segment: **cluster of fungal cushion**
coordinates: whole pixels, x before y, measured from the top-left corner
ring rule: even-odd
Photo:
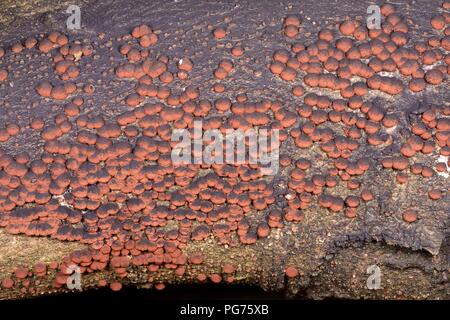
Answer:
[[[298,35],[299,31],[299,28],[301,24],[301,19],[296,15],[289,15],[287,16],[286,16],[283,22],[283,31],[284,35],[288,38],[294,38]]]
[[[17,124],[11,123],[9,124],[7,124],[4,128],[0,128],[0,142],[7,142],[10,138],[19,134],[20,132],[20,128]]]
[[[171,73],[171,62],[168,56],[162,54],[155,57],[151,56],[148,50],[141,50],[128,44],[125,44],[120,47],[120,51],[126,60],[115,68],[115,74],[119,79],[137,80],[134,92],[128,95],[125,99],[125,103],[129,106],[133,108],[141,104],[147,98],[155,98],[165,102],[170,106],[176,106],[198,97],[198,90],[192,86],[186,87],[182,94],[175,94],[169,86],[174,81],[176,76],[181,80],[187,80],[194,65],[192,60],[188,57],[183,57],[180,59],[173,59],[173,63],[177,71]]]
[[[166,56],[130,60],[129,51],[121,45],[120,50],[128,61],[115,68],[117,77],[136,81],[136,92],[125,99],[131,108],[115,117],[106,119],[95,112],[83,112],[84,98],[77,95],[64,105],[62,112],[45,122],[39,118],[31,119],[30,128],[38,131],[44,144],[42,155],[32,159],[26,152],[12,156],[2,151],[0,155],[1,192],[0,199],[0,224],[8,233],[48,237],[62,241],[77,241],[87,245],[88,249],[74,252],[56,265],[53,272],[44,274],[40,265],[36,274],[29,272],[21,277],[34,281],[35,275],[53,277],[52,284],[54,288],[63,288],[72,270],[70,265],[77,265],[83,274],[105,269],[112,274],[108,281],[112,290],[120,290],[131,269],[147,268],[151,273],[163,268],[181,276],[190,265],[202,264],[205,258],[199,253],[188,254],[183,251],[189,243],[213,237],[220,243],[232,246],[255,243],[257,239],[267,237],[272,227],[278,227],[272,215],[257,225],[249,221],[246,216],[255,212],[262,213],[276,202],[270,182],[264,181],[258,164],[235,165],[231,164],[173,164],[171,158],[172,149],[171,133],[174,128],[187,128],[191,130],[196,119],[204,119],[204,129],[255,128],[267,126],[281,129],[293,125],[294,114],[285,112],[279,117],[283,124],[273,119],[273,112],[280,111],[281,103],[272,101],[248,101],[246,95],[237,95],[234,102],[224,97],[213,101],[201,99],[198,88],[186,87],[181,96],[175,96],[163,83],[169,60]],[[78,49],[72,53],[59,51],[54,59],[56,72],[59,76],[66,72],[58,63],[66,61],[72,66],[80,56]],[[56,86],[47,81],[41,81],[35,89],[42,97],[67,98],[54,93]],[[233,281],[233,268],[226,266],[223,275],[212,273],[209,277],[212,282]],[[17,289],[23,287],[17,276],[13,275],[3,280],[3,288]],[[191,71],[193,63],[188,57],[176,66],[182,71]],[[223,59],[218,66],[228,72],[232,71],[232,62]],[[10,124],[5,130],[7,136],[17,134],[21,128]],[[152,278],[150,282],[162,290],[163,285]],[[301,221],[301,216],[293,214],[290,221]],[[215,114],[228,114],[223,119]],[[106,285],[103,278],[99,286]]]
[[[158,37],[148,25],[143,24],[138,26],[134,27],[131,33],[132,37],[138,39],[140,47],[147,48],[157,43],[158,39]]]
[[[381,10],[384,20],[380,29],[368,29],[359,21],[348,20],[341,23],[337,31],[327,28],[320,30],[316,41],[308,45],[297,43],[291,44],[291,51],[279,50],[274,53],[272,62],[269,67],[271,72],[286,81],[296,81],[300,72],[304,77],[304,81],[306,85],[312,88],[316,87],[339,91],[343,98],[348,99],[355,95],[364,96],[368,94],[368,89],[377,90],[390,95],[400,94],[406,87],[406,82],[411,92],[419,92],[425,90],[427,85],[439,85],[444,81],[450,71],[448,55],[449,45],[448,27],[442,32],[450,20],[448,12],[431,20],[432,26],[439,31],[439,35],[431,37],[427,42],[412,43],[408,34],[409,28],[405,20],[397,13],[392,5],[387,4],[382,6]],[[285,33],[294,38],[301,19],[294,16],[287,16],[284,22]],[[292,31],[287,32],[289,26]]]
[[[408,182],[407,170],[410,165],[410,158],[415,158],[416,153],[428,155],[437,151],[446,158],[449,152],[448,117],[448,106],[429,106],[409,128],[411,134],[398,149],[397,153],[384,158],[379,162],[357,156],[360,144],[364,143],[379,150],[392,145],[399,119],[397,114],[386,112],[376,100],[369,100],[372,89],[391,95],[403,93],[405,81],[409,81],[412,93],[424,90],[427,85],[438,85],[446,81],[449,68],[448,59],[444,59],[448,35],[428,39],[427,43],[412,43],[409,39],[407,22],[397,13],[392,5],[387,4],[380,7],[384,20],[380,30],[368,30],[361,22],[350,20],[340,23],[337,32],[329,27],[318,32],[318,39],[309,45],[295,43],[290,45],[290,50],[278,49],[273,54],[269,70],[283,80],[294,83],[291,91],[294,96],[303,98],[303,103],[296,107],[298,116],[293,118],[294,126],[288,131],[296,147],[303,149],[318,147],[332,162],[333,166],[325,170],[312,167],[308,160],[301,158],[294,162],[287,158],[285,165],[280,158],[280,164],[290,168],[289,192],[286,196],[289,207],[286,211],[287,221],[299,210],[306,209],[317,201],[319,205],[333,212],[343,211],[348,218],[356,218],[358,208],[364,202],[373,200],[373,196],[368,189],[358,194],[357,190],[361,188],[359,177],[371,167],[393,168],[397,171],[396,181],[400,184]],[[427,165],[418,163],[412,172],[425,178],[433,176],[435,170]],[[345,183],[351,193],[346,196],[334,194],[332,190],[340,184],[339,180]],[[446,190],[431,189],[428,194],[430,199],[441,199]],[[438,30],[442,30],[449,21],[445,14],[439,18]],[[288,16],[283,24],[285,29],[291,20],[298,27],[298,20]],[[281,121],[285,111],[274,113],[276,119]],[[340,98],[336,99],[333,90],[340,94]],[[445,166],[440,166],[440,171],[446,171]],[[403,219],[413,223],[416,219]],[[332,129],[326,124],[335,124]]]
[[[77,86],[74,82],[70,81],[76,79],[80,74],[79,60],[83,57],[87,57],[93,55],[93,47],[88,44],[83,44],[78,39],[70,42],[67,36],[56,31],[51,33],[46,37],[38,42],[35,38],[30,38],[25,41],[25,46],[29,49],[36,47],[40,52],[51,55],[53,64],[54,71],[61,81],[54,85],[50,81],[46,80],[39,82],[35,88],[36,92],[43,98],[49,98],[57,100],[64,100],[77,91]]]
[[[221,80],[225,78],[234,70],[234,66],[232,61],[227,59],[222,59],[219,63],[217,69],[215,69],[214,74],[215,78],[219,80]]]
[[[187,249],[210,238],[227,247],[251,245],[270,237],[273,231],[294,223],[300,223],[318,208],[336,218],[355,219],[375,197],[370,185],[362,185],[364,175],[371,169],[394,169],[399,183],[407,183],[407,169],[426,178],[447,170],[445,164],[433,168],[417,161],[417,157],[439,152],[444,158],[449,156],[449,108],[432,106],[418,114],[401,141],[392,139],[402,118],[368,97],[370,89],[398,95],[404,89],[403,82],[408,77],[417,84],[438,84],[439,72],[445,74],[439,54],[447,41],[425,43],[409,49],[408,26],[391,5],[384,5],[381,12],[385,18],[381,30],[368,30],[357,21],[345,21],[338,27],[342,37],[336,39],[333,29],[322,29],[312,45],[293,44],[290,50],[277,50],[269,69],[284,80],[295,82],[291,92],[301,101],[293,109],[283,101],[265,99],[252,100],[245,94],[221,95],[225,88],[216,85],[214,101],[204,98],[199,88],[189,85],[180,92],[173,90],[174,73],[183,81],[196,63],[189,57],[173,59],[146,49],[159,39],[147,24],[136,27],[124,38],[140,43],[124,43],[118,48],[122,60],[113,70],[118,80],[135,86],[124,100],[125,107],[115,116],[107,116],[86,108],[84,96],[93,92],[93,87],[87,84],[79,95],[66,99],[77,89],[69,80],[77,77],[80,57],[91,55],[94,50],[55,32],[40,41],[25,41],[26,48],[36,46],[43,54],[52,54],[55,73],[65,85],[55,85],[48,81],[37,83],[36,90],[42,97],[67,100],[60,112],[49,116],[46,120],[35,118],[30,121],[30,127],[39,133],[44,151],[33,157],[24,151],[13,156],[0,150],[0,226],[10,233],[31,236],[43,236],[62,241],[76,241],[86,245],[86,249],[73,252],[62,260],[48,265],[40,263],[32,267],[20,266],[1,282],[2,288],[32,293],[34,285],[49,277],[54,288],[64,288],[74,264],[84,273],[102,271],[109,276],[98,281],[98,286],[108,286],[115,291],[120,290],[134,272],[149,271],[148,280],[157,289],[164,289],[164,281],[156,271],[181,277],[192,276],[199,281],[233,282],[238,268],[229,262],[213,272],[203,270],[202,265],[210,262],[204,253]],[[287,175],[286,188],[280,192],[272,177],[264,177],[261,163],[177,163],[172,161],[172,152],[177,144],[171,140],[173,129],[188,129],[192,138],[200,138],[194,129],[196,120],[202,120],[203,130],[215,129],[225,134],[228,129],[278,129],[282,151],[288,144],[293,152],[282,152],[279,165]],[[218,80],[233,75],[234,62],[223,58],[213,74]],[[360,145],[378,151],[393,144],[395,152],[377,159],[365,156]],[[289,16],[283,21],[284,33],[292,37],[300,24],[299,17]],[[19,126],[11,124],[0,129],[0,142],[4,142],[21,131]],[[417,222],[421,214],[408,208],[398,213],[406,224]],[[436,187],[427,191],[429,201],[438,201],[446,196],[446,191]],[[287,278],[295,278],[300,271],[290,264],[285,270]],[[218,28],[212,33],[219,39],[226,35],[226,30]],[[191,148],[192,159],[201,155],[196,148]],[[309,158],[303,150],[312,150],[317,158]],[[236,57],[243,54],[242,48],[231,53]],[[202,151],[209,143],[201,140]],[[236,151],[232,156],[249,156]],[[311,92],[320,87],[320,94]]]

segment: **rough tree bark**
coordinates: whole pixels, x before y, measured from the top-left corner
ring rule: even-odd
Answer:
[[[282,229],[273,229],[269,237],[251,245],[223,246],[212,237],[202,241],[189,243],[185,252],[203,251],[206,262],[200,266],[188,267],[185,277],[179,278],[170,271],[159,271],[152,274],[154,283],[176,284],[193,282],[200,269],[204,274],[219,273],[222,265],[230,261],[237,266],[234,282],[257,285],[270,292],[287,288],[290,295],[311,298],[377,298],[448,299],[450,295],[449,282],[450,254],[448,174],[436,174],[427,180],[410,175],[407,184],[396,184],[394,172],[377,165],[364,174],[359,181],[374,193],[374,200],[360,205],[356,219],[347,219],[342,212],[332,213],[316,205],[304,210],[305,218],[300,224],[286,223]],[[71,1],[35,0],[31,1],[2,1],[0,5],[0,45],[7,47],[26,37],[56,30],[66,32],[70,38],[86,39],[94,45],[95,57],[83,70],[77,82],[94,84],[96,89],[86,108],[107,117],[115,116],[127,108],[120,101],[133,89],[134,83],[113,81],[114,74],[108,73],[120,60],[116,41],[106,42],[99,40],[98,33],[103,32],[112,39],[130,32],[131,28],[142,23],[151,25],[160,38],[154,51],[173,57],[194,56],[195,67],[190,76],[190,83],[201,88],[202,98],[214,100],[216,96],[209,90],[214,81],[212,73],[220,58],[229,56],[229,48],[238,42],[245,47],[245,54],[232,77],[226,84],[226,94],[231,98],[240,93],[246,92],[250,100],[277,99],[292,110],[303,101],[291,95],[292,85],[273,76],[267,67],[275,50],[288,48],[289,43],[281,32],[283,18],[289,14],[298,14],[303,21],[296,41],[308,44],[315,40],[319,30],[326,26],[332,26],[348,17],[364,20],[369,1],[338,0],[334,1],[202,1],[81,1],[82,30],[66,31],[65,24],[67,16],[65,10]],[[31,117],[39,116],[49,121],[62,106],[39,98],[34,92],[35,85],[48,70],[25,70],[28,61],[4,57],[0,66],[7,67],[14,76],[0,86],[0,127],[13,122],[25,127]],[[397,96],[370,93],[368,98],[400,119],[399,128],[393,134],[392,148],[374,148],[362,144],[356,154],[378,161],[399,148],[402,140],[402,128],[408,128],[410,118],[418,117],[423,106],[449,106],[448,79],[442,85],[431,87],[419,94],[405,91]],[[46,238],[10,234],[0,228],[0,280],[20,265],[32,266],[37,262],[59,261],[75,250],[86,248],[83,244]],[[440,1],[421,0],[412,2],[403,0],[396,4],[398,11],[409,22],[411,41],[418,41],[434,34],[429,24],[430,18],[440,12]],[[34,156],[42,153],[43,142],[38,134],[27,128],[19,135],[0,145],[2,149],[13,155],[25,150]],[[272,181],[278,208],[286,207],[289,169],[282,168]],[[291,143],[281,148],[281,154],[312,159],[317,166],[325,163],[318,148],[300,150]],[[382,276],[380,290],[368,290],[366,285],[368,265],[380,266]],[[146,269],[137,267],[129,272],[127,281],[133,285],[148,287]],[[231,36],[218,44],[211,38],[211,26],[226,24]],[[95,286],[99,278],[110,276],[108,271],[83,274],[83,290]],[[412,224],[405,224],[400,213],[412,207],[419,212],[420,220]],[[431,187],[446,190],[446,195],[438,201],[429,201],[427,193]],[[0,298],[23,298],[34,294],[0,289]],[[439,154],[435,152],[418,160],[433,168],[439,160]],[[39,295],[65,291],[52,289],[49,280],[39,284]],[[295,266],[299,272],[299,277],[287,278],[284,270],[287,265]],[[255,223],[262,219],[264,213],[254,212],[249,219]],[[349,190],[339,186],[335,193],[345,198]],[[36,105],[32,104],[33,99],[40,102]]]

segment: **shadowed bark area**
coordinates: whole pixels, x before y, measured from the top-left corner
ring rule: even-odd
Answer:
[[[367,6],[380,2],[364,1],[193,1],[84,1],[80,3],[82,24],[81,30],[67,30],[65,10],[71,1],[3,1],[0,5],[0,45],[8,51],[0,59],[0,69],[8,70],[8,79],[0,82],[0,129],[16,123],[21,132],[0,144],[4,153],[14,156],[26,151],[32,160],[41,157],[46,147],[41,131],[31,128],[30,121],[35,118],[43,119],[46,127],[54,123],[55,115],[63,114],[71,98],[61,101],[40,97],[34,88],[45,79],[55,84],[60,81],[53,69],[54,53],[42,54],[34,48],[13,55],[11,48],[16,42],[58,31],[93,48],[93,55],[76,59],[80,74],[73,80],[85,102],[80,113],[99,116],[109,122],[133,108],[125,101],[134,92],[138,81],[118,79],[114,70],[128,59],[120,53],[121,46],[131,41],[130,31],[136,26],[147,23],[159,40],[149,48],[149,57],[168,56],[173,75],[178,71],[173,61],[189,56],[194,66],[187,80],[176,79],[167,85],[179,98],[188,85],[199,89],[199,98],[213,102],[224,97],[234,102],[237,95],[245,93],[249,102],[279,101],[284,111],[292,112],[297,118],[295,126],[284,128],[288,136],[280,147],[280,157],[289,156],[293,163],[281,166],[276,175],[262,178],[275,201],[262,210],[249,205],[244,217],[255,235],[258,225],[270,218],[270,212],[277,209],[284,214],[289,207],[295,207],[294,199],[302,195],[292,190],[292,172],[298,159],[309,159],[311,166],[306,175],[309,180],[334,166],[334,159],[327,156],[318,142],[307,148],[299,148],[290,133],[306,122],[296,111],[307,95],[313,93],[335,99],[342,99],[339,91],[305,85],[306,72],[299,71],[294,81],[285,81],[269,71],[276,50],[291,51],[291,45],[302,42],[306,47],[316,41],[318,32],[327,26],[339,38],[338,23],[350,19],[365,21]],[[391,95],[370,89],[362,98],[397,119],[398,123],[394,128],[380,128],[386,140],[379,146],[368,144],[366,132],[358,139],[359,147],[352,152],[352,161],[365,158],[371,165],[362,175],[350,175],[358,186],[350,189],[346,180],[342,180],[328,193],[343,200],[352,194],[361,197],[361,190],[369,190],[374,198],[369,201],[359,200],[355,218],[346,217],[345,209],[333,212],[319,204],[319,195],[310,192],[311,204],[301,209],[302,219],[297,223],[284,218],[280,227],[272,227],[268,237],[259,236],[255,243],[245,245],[234,229],[222,238],[212,231],[201,241],[184,241],[179,253],[189,259],[201,252],[203,263],[184,263],[181,270],[172,267],[149,270],[146,265],[127,265],[125,277],[109,266],[101,270],[87,270],[81,277],[83,291],[98,287],[100,279],[107,284],[119,282],[141,288],[161,288],[161,284],[172,286],[201,282],[198,275],[205,276],[208,282],[219,280],[230,285],[248,284],[258,286],[269,292],[285,291],[287,296],[318,299],[330,298],[407,299],[449,299],[450,242],[449,229],[450,213],[448,164],[440,172],[436,166],[449,160],[442,151],[449,142],[437,144],[436,130],[428,129],[436,146],[430,154],[418,152],[408,159],[408,170],[383,169],[382,160],[400,155],[401,149],[411,135],[413,124],[422,121],[424,112],[432,109],[438,119],[449,119],[448,73],[439,85],[429,85],[417,94],[408,90],[408,79],[395,70],[394,75],[402,79],[404,89],[400,94]],[[92,248],[89,242],[59,240],[51,237],[15,234],[0,220],[0,280],[11,277],[16,285],[10,289],[0,286],[0,299],[16,299],[69,292],[64,285],[53,285],[61,270],[49,268],[51,263],[68,264],[70,254]],[[440,1],[419,0],[414,2],[400,1],[394,5],[408,26],[408,48],[433,36],[443,39],[443,32],[432,29],[429,19],[445,12]],[[287,15],[298,15],[301,19],[298,35],[291,40],[283,34],[283,22]],[[377,290],[367,289],[367,267],[377,265],[381,271],[381,287]],[[234,69],[224,80],[214,79],[214,72],[223,58],[233,61]],[[77,143],[76,116],[69,119],[73,129],[60,141]],[[12,275],[19,266],[29,267],[28,284]],[[413,163],[433,170],[431,177],[410,173]],[[47,276],[39,277],[31,272],[38,261],[47,264]],[[345,135],[346,129],[338,123],[327,122],[325,126],[338,135]],[[443,56],[435,64],[424,67],[425,72],[436,65],[448,66],[444,61],[449,52],[437,45]],[[213,37],[212,30],[226,26],[227,36],[219,41]],[[179,221],[173,219],[161,228],[164,232],[180,228]],[[418,220],[407,224],[403,214],[408,210],[414,210]],[[238,59],[229,52],[234,46],[243,46],[245,53]],[[291,91],[296,84],[304,87],[305,94],[297,98]],[[437,200],[430,200],[429,190],[439,190],[442,196]],[[213,92],[212,88],[217,82],[225,85],[224,93]],[[158,199],[157,205],[170,205],[170,199]],[[407,177],[406,183],[399,183],[399,171]],[[266,112],[272,119],[278,117],[273,109]],[[82,89],[88,84],[94,88],[93,93]],[[232,265],[234,270],[224,273],[225,265]],[[295,269],[296,275],[290,278],[288,267]],[[210,174],[213,169],[207,168],[198,175]],[[77,227],[87,227],[84,220],[77,222]],[[94,210],[81,210],[83,217]],[[118,240],[119,235],[110,235],[109,239]],[[147,98],[146,102],[156,102],[157,98]],[[55,197],[62,204],[64,195]],[[448,136],[448,127],[440,133]],[[20,207],[35,206],[28,203]],[[11,213],[0,212],[5,217]]]

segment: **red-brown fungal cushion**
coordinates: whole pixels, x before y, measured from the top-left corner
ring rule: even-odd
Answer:
[[[227,30],[223,27],[217,27],[217,28],[213,30],[213,34],[216,39],[220,39],[224,38],[227,34]]]
[[[4,278],[1,283],[2,287],[5,289],[9,289],[13,287],[14,287],[14,280],[13,280],[10,278]]]
[[[398,118],[391,114],[389,114],[385,116],[382,121],[384,127],[385,126],[387,128],[391,128],[397,125],[398,123]]]
[[[14,272],[15,276],[19,279],[23,279],[27,277],[28,275],[28,268],[24,267],[17,267]]]
[[[222,269],[223,273],[230,274],[234,273],[235,269],[235,266],[229,263],[222,265]]]
[[[444,77],[444,75],[439,69],[435,68],[426,72],[425,76],[425,80],[429,83],[433,85],[437,85],[441,83],[443,81]]]
[[[26,48],[29,49],[33,48],[37,43],[37,40],[35,38],[31,37],[29,38],[27,38],[24,43]]]
[[[293,26],[299,27],[301,23],[301,19],[296,15],[292,14],[288,15],[284,18],[283,24],[286,26],[292,25]]]
[[[291,38],[295,38],[299,32],[298,27],[294,25],[285,25],[284,28],[284,33],[286,37]]]
[[[355,218],[357,215],[357,209],[355,208],[346,208],[345,211],[345,216],[348,218]]]
[[[356,26],[355,22],[351,21],[344,21],[346,22],[342,22],[339,27],[339,31],[344,35],[352,35],[354,32],[356,28]]]
[[[219,93],[223,93],[225,91],[225,87],[224,85],[220,83],[215,83],[217,84],[214,84],[212,89],[213,89],[214,92]]]
[[[122,288],[122,284],[119,282],[118,282],[114,281],[116,282],[111,282],[110,285],[110,289],[113,291],[120,291]]]
[[[245,51],[243,47],[239,45],[234,46],[231,50],[231,54],[236,57],[241,57],[244,53]]]
[[[189,72],[193,69],[193,64],[191,60],[189,58],[185,57],[178,61],[178,67],[181,71],[182,70]]]
[[[214,283],[219,283],[223,280],[222,279],[221,275],[217,274],[213,274],[210,276],[210,280]]]
[[[434,174],[434,170],[431,168],[427,166],[423,166],[422,171],[421,173],[424,178],[428,178],[433,176]]]
[[[8,71],[4,69],[0,69],[0,81],[5,81],[8,77]]]
[[[259,238],[263,238],[267,237],[270,233],[270,229],[269,225],[265,222],[263,222],[259,224],[257,228],[257,234]]]
[[[224,68],[220,67],[218,68],[214,71],[214,75],[217,79],[222,80],[220,79],[225,79],[228,75],[228,73]]]
[[[50,96],[54,99],[58,100],[62,100],[66,99],[68,95],[64,86],[61,86],[57,85],[59,86],[54,86],[51,90]]]
[[[10,123],[11,124],[7,124],[5,130],[6,128],[7,133],[11,136],[13,136],[17,135],[20,131],[20,127],[16,124]]]
[[[346,205],[351,208],[354,208],[358,207],[360,202],[359,197],[350,195],[352,196],[348,196],[345,200]]]
[[[42,129],[44,126],[44,121],[42,119],[38,118],[34,118],[34,120],[33,118],[30,124],[30,127],[33,129],[38,130]]]
[[[46,81],[41,81],[36,87],[36,91],[40,96],[45,97],[45,98],[50,97],[53,87],[50,82]]]
[[[137,26],[132,29],[131,34],[134,38],[139,38],[145,35],[152,33],[152,29],[147,25],[144,24]]]
[[[229,110],[231,106],[231,101],[227,98],[220,98],[215,101],[215,108],[220,112],[225,112]]]
[[[39,262],[34,265],[33,272],[38,276],[43,276],[45,275],[47,270],[47,267],[44,263],[40,262]]]
[[[44,39],[40,41],[38,45],[38,48],[41,52],[46,53],[50,52],[53,48],[54,44],[52,42],[47,39]]]
[[[202,264],[204,260],[203,254],[199,252],[197,252],[192,254],[191,254],[190,258],[190,262],[193,264]]]
[[[224,69],[227,73],[231,72],[234,68],[234,66],[232,61],[228,59],[222,59],[219,63],[219,67]]]
[[[400,172],[396,174],[396,180],[399,184],[403,184],[407,182],[408,180],[408,175],[406,173]]]
[[[107,285],[107,281],[104,279],[99,279],[98,282],[98,286],[101,287],[105,287]]]
[[[139,40],[139,43],[142,47],[147,48],[157,43],[158,41],[158,36],[154,33],[144,34]]]
[[[409,83],[408,85],[410,90],[413,92],[420,92],[424,90],[426,86],[426,82],[421,78],[417,78],[419,79],[412,79]]]
[[[288,81],[292,81],[296,79],[297,73],[294,68],[288,67],[287,67],[283,69],[283,70],[280,74],[280,76],[283,80]]]
[[[285,65],[282,63],[278,61],[275,61],[271,63],[270,67],[269,67],[271,72],[274,74],[280,75],[283,71],[285,69]]]
[[[293,266],[287,266],[285,269],[285,273],[287,277],[292,278],[297,277],[299,274],[299,272],[297,268]]]
[[[404,221],[408,223],[412,223],[416,221],[418,217],[418,216],[416,211],[412,209],[407,209],[409,210],[404,211],[402,215]]]
[[[374,199],[374,197],[371,191],[370,191],[366,189],[364,191],[363,189],[361,193],[361,197],[365,202],[370,201]]]
[[[441,30],[446,26],[446,22],[443,16],[441,15],[440,15],[432,17],[430,22],[432,27],[437,30]]]
[[[428,195],[430,199],[435,200],[439,200],[443,195],[442,191],[438,189],[432,189],[428,191]]]
[[[154,285],[154,287],[155,289],[160,291],[165,289],[165,284],[163,283],[158,283]]]

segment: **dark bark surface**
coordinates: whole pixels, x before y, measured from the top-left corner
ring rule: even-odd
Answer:
[[[315,203],[304,210],[305,218],[300,224],[285,223],[283,228],[272,229],[270,236],[251,245],[223,246],[212,237],[202,241],[189,243],[185,252],[202,251],[206,260],[202,266],[188,267],[184,277],[179,278],[170,271],[162,270],[152,274],[153,282],[173,285],[196,282],[196,275],[201,271],[206,274],[219,273],[223,265],[231,261],[237,268],[235,276],[237,283],[257,285],[267,291],[287,290],[289,296],[312,298],[334,297],[339,298],[448,299],[450,295],[449,275],[450,267],[450,210],[448,173],[436,173],[427,179],[408,173],[410,179],[404,184],[395,183],[395,171],[382,169],[381,159],[398,153],[411,120],[419,119],[423,106],[449,106],[448,78],[441,85],[429,87],[421,93],[412,93],[406,90],[399,95],[391,96],[371,91],[365,98],[398,117],[400,125],[391,133],[392,145],[383,147],[376,147],[361,143],[353,157],[368,157],[375,163],[359,180],[363,186],[373,192],[375,200],[361,203],[356,219],[346,218],[343,212],[332,213]],[[317,32],[327,25],[335,29],[339,22],[348,18],[365,20],[368,1],[193,1],[82,1],[82,29],[68,32],[65,27],[66,9],[70,1],[3,1],[0,5],[0,46],[7,48],[19,40],[56,30],[66,33],[70,39],[82,39],[91,43],[95,50],[93,57],[80,62],[82,72],[75,82],[95,85],[95,92],[86,98],[83,112],[94,112],[106,118],[115,117],[129,108],[123,101],[126,96],[134,91],[135,81],[118,81],[113,72],[123,59],[117,49],[122,43],[116,38],[128,33],[134,26],[144,23],[151,26],[160,39],[151,49],[154,55],[163,54],[175,59],[187,56],[195,63],[187,84],[199,87],[203,99],[215,100],[219,96],[210,89],[216,81],[212,74],[221,58],[230,58],[229,48],[240,43],[245,49],[245,55],[235,62],[235,72],[223,82],[227,89],[222,95],[233,100],[237,93],[246,93],[251,102],[264,98],[282,101],[284,107],[293,112],[304,100],[291,94],[292,84],[275,77],[268,69],[274,50],[287,49],[292,42],[309,44],[317,39]],[[9,53],[0,59],[0,67],[7,68],[12,74],[7,82],[0,83],[0,127],[16,122],[22,129],[20,134],[1,144],[1,148],[11,155],[24,151],[36,156],[42,153],[44,142],[37,131],[28,128],[31,117],[40,117],[49,122],[55,114],[62,112],[63,104],[39,97],[34,89],[39,80],[55,78],[48,56],[30,53],[15,56]],[[87,247],[76,242],[65,242],[47,238],[8,234],[4,229],[0,229],[0,280],[20,265],[31,266],[38,261],[59,261],[75,250]],[[430,26],[430,18],[441,12],[440,1],[401,1],[395,6],[408,23],[412,43],[436,34]],[[318,147],[299,149],[289,140],[280,150],[281,155],[288,154],[294,159],[305,157],[313,162],[313,173],[330,164]],[[290,168],[281,168],[277,175],[268,179],[276,198],[275,208],[286,208]],[[281,32],[283,19],[289,14],[298,14],[303,20],[296,40],[287,40]],[[126,283],[140,287],[152,287],[147,281],[149,274],[145,268],[136,267],[128,272]],[[380,290],[367,290],[367,268],[371,265],[379,266],[382,273]],[[99,278],[114,279],[112,270],[83,275],[83,289],[93,288]],[[442,159],[436,151],[427,155],[419,154],[415,160],[432,168]],[[18,298],[32,296],[36,293],[0,289],[0,298]],[[411,224],[403,222],[402,212],[411,208],[419,212],[419,220]],[[227,26],[228,36],[219,42],[211,36],[211,29],[218,26]],[[66,289],[53,289],[47,280],[38,285],[40,294],[59,293]],[[432,187],[446,191],[444,197],[437,201],[431,201],[427,193]],[[252,211],[248,217],[253,226],[265,218],[266,211]],[[354,193],[341,184],[332,191],[343,198]],[[299,277],[287,278],[284,271],[289,264],[299,269]],[[185,85],[177,80],[170,86],[179,94]],[[302,84],[303,75],[299,74],[294,83]],[[317,88],[306,91],[321,93]]]

